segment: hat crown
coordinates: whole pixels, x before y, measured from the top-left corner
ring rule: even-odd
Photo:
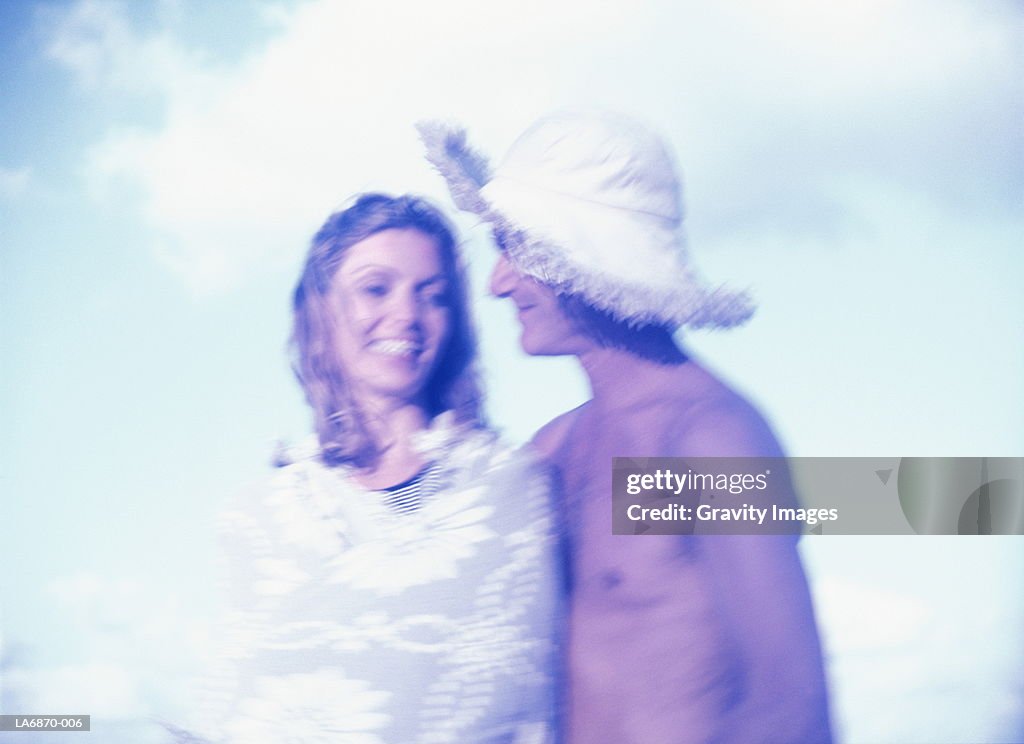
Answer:
[[[495,179],[507,178],[532,187],[606,206],[645,214],[677,224],[682,220],[681,189],[673,158],[661,139],[647,128],[630,119],[611,115],[558,114],[540,119],[517,139],[494,174]]]
[[[428,158],[445,178],[456,204],[491,224],[503,248],[518,270],[562,294],[576,295],[592,306],[630,324],[727,328],[745,322],[755,310],[749,294],[706,285],[693,268],[682,233],[681,188],[673,158],[662,140],[648,129],[625,117],[564,112],[541,119],[517,139],[493,175],[485,158],[467,144],[465,129],[438,123],[420,124]]]

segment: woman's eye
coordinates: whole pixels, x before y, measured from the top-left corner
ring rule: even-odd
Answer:
[[[434,291],[427,293],[426,298],[425,298],[428,304],[435,307],[446,307],[450,306],[450,298],[447,292],[443,291]]]
[[[371,284],[365,285],[361,288],[363,293],[373,297],[382,297],[386,295],[388,291],[388,287],[383,284],[376,284]]]

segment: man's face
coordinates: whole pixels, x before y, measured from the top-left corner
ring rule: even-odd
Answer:
[[[509,261],[505,255],[501,254],[492,272],[489,289],[495,296],[508,299],[514,303],[522,330],[520,341],[523,350],[530,355],[552,356],[582,353],[593,346],[593,342],[580,333],[570,318],[566,316],[553,289],[531,277],[519,273]]]

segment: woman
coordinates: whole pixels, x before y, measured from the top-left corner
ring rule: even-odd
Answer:
[[[329,218],[313,240],[294,298],[293,348],[297,373],[314,413],[317,439],[289,452],[270,489],[247,498],[224,516],[224,535],[231,563],[230,617],[222,667],[208,696],[208,714],[217,727],[211,738],[233,742],[531,742],[554,741],[555,650],[559,587],[545,478],[524,455],[507,450],[481,425],[480,396],[474,372],[475,345],[453,233],[442,214],[420,198],[367,194]]]

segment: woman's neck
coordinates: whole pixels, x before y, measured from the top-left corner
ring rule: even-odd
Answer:
[[[367,429],[377,446],[378,458],[373,467],[361,469],[354,476],[357,482],[369,489],[382,489],[404,481],[416,474],[425,463],[422,455],[413,446],[414,435],[426,429],[429,424],[429,417],[425,409],[417,403],[407,402],[397,404],[387,401],[368,400],[361,403]]]

